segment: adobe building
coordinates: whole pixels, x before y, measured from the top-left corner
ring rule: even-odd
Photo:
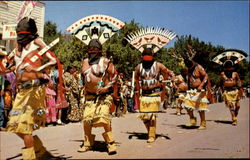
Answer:
[[[7,53],[11,52],[14,49],[16,41],[16,34],[15,29],[17,22],[17,16],[21,9],[21,7],[25,1],[0,1],[0,48],[7,51]],[[36,4],[35,9],[32,11],[31,16],[36,22],[38,30],[38,34],[42,39],[44,35],[44,29],[45,9],[45,3],[43,2],[38,1]]]

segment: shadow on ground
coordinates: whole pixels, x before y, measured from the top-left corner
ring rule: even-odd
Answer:
[[[229,124],[231,125],[232,123],[232,121],[226,120],[206,120],[208,121],[212,121],[216,123]]]
[[[177,125],[177,127],[184,129],[196,129],[200,127],[198,126],[191,126],[181,125]]]
[[[66,156],[64,155],[58,155],[59,153],[55,151],[59,151],[56,149],[52,150],[49,151],[56,152],[52,154],[51,152],[47,151],[46,152],[42,158],[37,158],[37,160],[65,160],[73,157],[71,156],[64,157]],[[10,160],[18,158],[16,159],[22,159],[22,154],[20,153],[12,157],[6,159],[6,160]]]
[[[104,141],[94,141],[93,147],[92,147],[91,151],[102,152],[108,152],[107,145]],[[82,140],[71,140],[77,142],[82,142],[82,144],[78,147],[83,147],[84,143],[84,141]],[[119,142],[115,142],[116,146],[120,146],[121,143]]]
[[[131,132],[125,132],[126,134],[130,134],[129,135],[128,139],[133,139],[131,138],[136,137],[138,139],[143,140],[147,140],[148,138],[148,134],[147,133],[143,133]],[[156,139],[161,137],[166,139],[170,139],[168,140],[172,139],[166,134],[160,133],[162,134],[156,134]]]
[[[170,115],[173,115],[178,116],[177,114],[178,113],[170,113]],[[179,115],[179,116],[183,115],[186,115],[186,113],[181,113],[181,115]]]

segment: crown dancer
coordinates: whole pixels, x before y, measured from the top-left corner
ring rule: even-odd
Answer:
[[[25,1],[19,17],[20,21],[18,22],[16,30],[17,34],[17,45],[14,56],[16,77],[17,81],[17,87],[18,91],[15,98],[12,109],[9,114],[9,120],[7,126],[7,131],[15,133],[24,141],[25,148],[22,149],[22,153],[23,159],[34,159],[42,157],[46,153],[46,149],[42,145],[41,140],[36,136],[31,135],[35,129],[36,130],[45,125],[45,88],[44,84],[48,81],[44,79],[43,70],[45,67],[56,64],[56,59],[52,52],[46,52],[49,48],[42,40],[37,33],[37,29],[35,21],[30,17],[30,13],[35,6],[36,2],[34,1]],[[45,64],[45,57],[48,58],[48,62]]]
[[[224,51],[215,57],[212,61],[221,65],[223,70],[220,75],[220,87],[222,90],[224,100],[226,105],[229,109],[232,117],[232,125],[237,125],[237,118],[240,107],[240,98],[241,98],[243,94],[242,83],[239,75],[235,70],[235,64],[236,64],[242,60],[247,57],[247,55],[244,51],[232,49],[229,49]]]
[[[102,135],[107,145],[108,149],[108,154],[115,154],[116,152],[115,140],[112,131],[111,120],[111,116],[110,111],[113,101],[117,99],[117,72],[111,60],[103,56],[102,44],[117,32],[124,26],[124,23],[117,19],[106,15],[91,15],[83,18],[71,25],[67,30],[81,40],[84,44],[88,45],[88,58],[84,59],[82,63],[82,72],[84,76],[85,90],[85,98],[83,119],[84,137],[84,143],[82,147],[78,149],[78,152],[84,152],[93,149],[95,135],[92,134],[92,127],[103,127],[105,131]]]
[[[175,82],[174,80],[177,89],[176,94],[177,97],[176,102],[176,113],[179,117],[181,115],[181,111],[183,108],[182,104],[183,105],[185,101],[186,92],[188,88],[187,82],[187,78],[188,72],[187,68],[182,68],[181,70],[181,74],[176,76]]]
[[[138,116],[143,122],[146,127],[148,134],[148,138],[147,142],[150,143],[154,142],[156,138],[156,120],[157,114],[160,110],[160,108],[163,104],[165,96],[165,83],[160,81],[160,77],[163,76],[163,79],[166,80],[170,77],[174,80],[174,75],[172,71],[168,69],[161,63],[156,61],[154,57],[162,47],[168,44],[172,39],[176,37],[176,34],[168,30],[165,30],[161,28],[146,28],[138,31],[138,32],[130,34],[129,36],[125,38],[128,42],[142,53],[142,63],[138,64],[135,69],[135,79],[137,91],[136,93],[138,98],[139,106],[139,111],[142,113]],[[140,90],[142,91],[140,94]]]

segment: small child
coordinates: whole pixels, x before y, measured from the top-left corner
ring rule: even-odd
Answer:
[[[8,121],[8,119],[9,113],[12,108],[12,94],[11,90],[12,86],[10,82],[7,80],[5,80],[4,89],[4,117],[5,115],[4,122],[4,127],[5,127]]]
[[[47,124],[56,122],[56,103],[55,101],[56,93],[53,89],[53,81],[50,79],[49,74],[51,70],[51,69],[49,66],[47,69],[46,67],[45,74],[45,78],[49,80],[49,83],[47,84],[46,91],[46,120]]]

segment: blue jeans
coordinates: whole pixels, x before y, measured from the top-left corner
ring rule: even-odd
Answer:
[[[0,96],[0,127],[3,127],[4,123],[4,101],[3,96]]]
[[[127,102],[128,110],[129,112],[133,112],[134,110],[134,109],[133,106],[134,108],[133,99],[129,98],[128,98]]]

